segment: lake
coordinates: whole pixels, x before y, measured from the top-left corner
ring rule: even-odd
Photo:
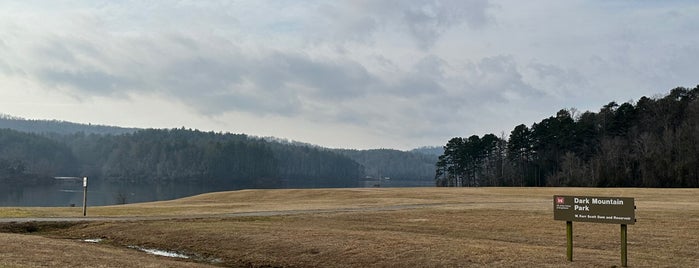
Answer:
[[[87,206],[98,206],[156,201],[169,200],[211,192],[239,190],[247,187],[233,183],[216,183],[168,182],[146,183],[107,182],[96,179],[91,179],[88,185]],[[55,207],[82,206],[83,198],[82,180],[56,180],[54,184],[36,185],[31,185],[4,183],[0,190],[0,206],[4,207],[15,206],[40,207]],[[358,181],[358,187],[416,187],[435,186],[432,181],[407,181],[391,180],[389,181]]]
[[[141,183],[105,182],[97,180],[90,180],[88,185],[87,206],[97,206],[167,200],[211,192],[237,190],[241,188],[234,185],[187,183],[177,182]],[[35,185],[13,184],[4,183],[0,191],[0,206],[39,206],[43,207],[82,206],[83,198],[83,192],[82,181],[67,181],[57,180],[55,184]]]

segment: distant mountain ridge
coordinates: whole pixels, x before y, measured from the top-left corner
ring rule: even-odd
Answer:
[[[353,160],[362,165],[365,169],[364,175],[368,178],[385,178],[409,181],[432,181],[435,169],[435,164],[438,159],[438,155],[424,154],[419,152],[403,151],[387,149],[355,150],[337,149],[335,151]]]
[[[64,135],[78,133],[109,135],[117,135],[129,133],[133,133],[139,130],[138,128],[127,128],[103,125],[84,124],[55,120],[35,120],[22,118],[0,113],[0,129],[11,129],[23,132],[42,134],[51,133]]]
[[[443,154],[444,150],[443,146],[424,146],[414,149],[413,149],[408,152],[415,153],[419,153],[425,155],[433,156],[437,157]]]

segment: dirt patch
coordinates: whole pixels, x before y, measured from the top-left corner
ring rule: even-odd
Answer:
[[[30,221],[28,222],[8,222],[4,223],[0,222],[0,233],[32,234],[33,233],[44,233],[62,229],[66,229],[83,223],[75,222],[38,222]]]

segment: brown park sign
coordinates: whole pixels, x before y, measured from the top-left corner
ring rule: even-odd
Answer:
[[[630,225],[635,223],[635,206],[633,198],[619,197],[576,196],[565,196],[555,195],[553,198],[554,220],[568,221],[589,222],[616,224],[628,224]]]

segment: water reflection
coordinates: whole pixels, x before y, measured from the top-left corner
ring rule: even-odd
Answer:
[[[180,198],[210,192],[229,191],[247,188],[280,188],[278,184],[258,185],[252,187],[248,185],[241,185],[233,183],[171,182],[145,183],[111,182],[90,178],[88,189],[88,206],[98,206],[133,203],[167,200]],[[56,180],[50,183],[40,185],[30,184],[22,184],[3,182],[0,188],[0,206],[4,207],[13,206],[45,207],[55,207],[82,206],[83,195],[82,180]],[[356,187],[429,187],[435,184],[430,181],[371,180],[373,181],[358,181]],[[308,188],[287,185],[292,188]]]
[[[88,206],[97,206],[154,201],[168,200],[210,192],[236,190],[242,188],[231,184],[210,184],[183,182],[137,183],[111,182],[104,182],[99,180],[91,179],[88,189]],[[82,206],[83,198],[82,181],[62,181],[58,180],[53,183],[38,185],[6,183],[0,189],[0,206],[30,206],[47,207]]]

